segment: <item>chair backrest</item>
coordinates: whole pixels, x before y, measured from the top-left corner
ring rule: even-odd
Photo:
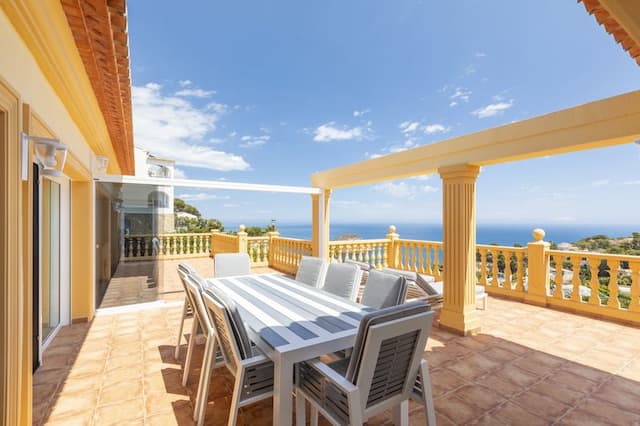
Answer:
[[[213,323],[222,354],[234,373],[242,360],[250,358],[252,354],[251,344],[235,304],[222,290],[213,288],[208,288],[203,294],[204,303],[213,320]]]
[[[195,274],[196,272],[194,268],[189,264],[185,262],[182,262],[178,264],[178,270],[183,272],[189,275],[191,274]]]
[[[323,284],[322,289],[338,296],[346,298],[355,301],[358,291],[361,279],[362,271],[357,266],[350,264],[331,263],[328,267],[324,285]]]
[[[399,305],[405,302],[407,292],[408,284],[407,280],[404,276],[385,273],[375,270],[371,270],[368,276],[360,303],[364,305],[378,309]]]
[[[180,269],[178,272],[182,281],[188,299],[194,311],[194,314],[204,332],[210,335],[213,333],[213,324],[211,318],[206,310],[202,297],[202,292],[203,284],[200,277],[197,274],[187,275]]]
[[[241,275],[246,275],[250,274],[250,259],[248,253],[222,253],[214,255],[214,275],[216,278],[220,278]]]
[[[327,273],[328,263],[323,259],[316,257],[306,256],[302,256],[300,262],[296,275],[295,280],[313,287],[320,287],[324,282]]]
[[[362,396],[362,410],[374,410],[382,404],[394,404],[410,397],[419,370],[419,366],[431,329],[434,313],[427,304],[419,301],[380,310],[366,315],[362,319],[345,378],[359,387]]]

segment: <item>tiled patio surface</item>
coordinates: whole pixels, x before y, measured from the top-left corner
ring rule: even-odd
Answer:
[[[517,424],[526,425],[549,424],[575,425],[596,424],[640,424],[640,329],[625,326],[509,301],[491,298],[487,311],[479,311],[484,323],[481,335],[470,337],[459,337],[435,328],[425,353],[430,365],[438,424]],[[109,315],[99,315],[90,324],[78,324],[62,329],[45,354],[44,364],[34,377],[34,424],[138,424],[152,425],[190,425],[202,351],[201,344],[195,356],[196,362],[187,387],[180,385],[185,346],[178,361],[172,357],[182,307],[173,306]],[[206,420],[207,424],[226,424],[233,380],[223,367],[217,370],[212,381]],[[241,409],[239,424],[268,425],[271,421],[271,400]],[[422,406],[411,403],[411,424],[425,424]],[[390,425],[389,416],[383,415],[369,420],[368,425]]]
[[[146,261],[124,262],[120,263],[106,290],[103,298],[100,304],[100,308],[105,308],[133,304],[152,302],[160,300],[169,301],[183,300],[184,296],[182,286],[176,273],[177,265],[181,262],[188,262],[200,273],[204,276],[213,276],[213,259],[209,258],[192,258],[194,259],[176,260]],[[256,273],[275,272],[268,268],[256,268],[252,271]]]

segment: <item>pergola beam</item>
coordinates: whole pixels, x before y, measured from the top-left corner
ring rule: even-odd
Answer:
[[[226,190],[234,190],[264,192],[302,194],[321,194],[322,190],[317,188],[294,186],[243,183],[223,181],[216,181],[181,179],[156,178],[148,177],[125,176],[119,175],[106,175],[96,178],[97,181],[111,183],[134,184],[139,184],[161,186],[187,187],[194,188]]]
[[[628,93],[506,125],[393,154],[312,174],[312,186],[335,189],[435,173],[438,168],[464,164],[482,166],[628,143],[640,137],[640,90]]]

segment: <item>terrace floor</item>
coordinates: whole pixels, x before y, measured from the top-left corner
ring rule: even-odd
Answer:
[[[479,311],[483,321],[482,334],[469,337],[459,337],[435,328],[424,352],[430,366],[438,424],[516,424],[529,425],[640,424],[640,329],[491,297],[486,311]],[[172,356],[182,307],[172,302],[164,307],[117,313],[100,313],[91,323],[77,324],[63,328],[45,353],[43,366],[34,375],[34,424],[91,424],[190,425],[203,346],[199,344],[188,386],[181,386],[182,365],[186,348],[184,343],[179,361]],[[233,379],[222,367],[213,375],[206,418],[206,424],[226,424]],[[242,408],[238,424],[269,425],[272,417],[271,400]],[[412,403],[410,407],[411,424],[426,424],[422,406]],[[384,426],[391,423],[387,414],[370,419],[367,424]]]

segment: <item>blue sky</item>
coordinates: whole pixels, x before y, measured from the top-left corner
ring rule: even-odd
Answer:
[[[575,1],[548,0],[532,2],[497,1],[397,1],[249,2],[245,1],[183,2],[137,0],[128,4],[133,90],[135,144],[156,154],[176,158],[181,175],[191,179],[225,179],[231,181],[309,186],[311,173],[523,119],[640,88],[640,68]],[[483,168],[478,181],[478,223],[576,224],[589,223],[636,224],[640,205],[640,149],[635,144]],[[332,197],[332,222],[441,222],[441,181],[434,175],[335,191]],[[310,222],[310,196],[176,189],[176,193],[198,207],[205,215],[236,223],[267,224],[273,217],[280,222]]]

